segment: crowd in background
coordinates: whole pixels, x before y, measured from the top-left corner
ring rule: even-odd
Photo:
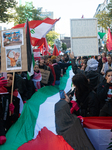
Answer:
[[[5,134],[10,127],[18,118],[22,110],[23,104],[39,89],[45,86],[52,86],[60,84],[60,79],[66,72],[67,69],[71,64],[74,75],[72,79],[74,90],[67,95],[65,92],[65,100],[70,106],[70,110],[71,114],[75,114],[75,115],[84,117],[89,116],[112,116],[112,56],[110,55],[106,56],[106,53],[102,53],[102,55],[96,56],[91,56],[75,57],[73,53],[69,54],[71,55],[66,54],[57,56],[42,56],[39,61],[35,61],[34,73],[28,81],[27,72],[16,72],[15,76],[13,94],[13,100],[11,104],[10,103],[11,91],[12,87],[13,73],[7,73],[7,80],[0,80],[0,107],[0,144],[5,143],[6,139]],[[50,72],[48,80],[46,84],[42,82],[42,75],[40,69],[46,70]],[[11,115],[8,113],[11,112]]]

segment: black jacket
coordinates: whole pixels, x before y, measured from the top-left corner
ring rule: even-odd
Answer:
[[[105,100],[107,99],[107,95],[109,88],[109,86],[112,86],[105,81],[107,80],[105,80],[101,83],[100,83],[97,89],[97,97],[100,105],[100,109],[103,107],[106,101]]]
[[[23,101],[26,101],[27,99],[27,87],[25,81],[22,77],[17,74],[16,73],[16,78],[15,82],[16,80],[18,90],[21,96]]]
[[[79,116],[80,115],[84,117],[91,116],[98,116],[99,115],[98,106],[96,93],[93,91],[88,92],[90,91],[86,92],[79,98],[76,97],[78,105],[79,105],[79,109],[76,113],[76,110],[74,113]]]
[[[13,99],[12,102],[15,107],[14,109],[14,113],[10,116],[9,115],[9,107],[11,95],[9,94],[5,94],[7,95],[0,95],[0,136],[3,135],[5,135],[5,132],[9,131],[8,130],[14,122],[16,122],[19,116],[20,99],[14,96],[13,95]]]
[[[31,98],[31,97],[35,92],[35,87],[33,82],[32,79],[29,79],[28,81],[27,74],[23,72],[22,72],[21,76],[22,78],[25,82],[27,94],[27,100]]]
[[[59,61],[58,64],[59,65],[62,70],[63,68],[63,74],[66,73],[66,69],[72,64],[70,63],[66,63]]]
[[[54,68],[54,69],[56,76],[56,80],[60,80],[61,73],[61,69],[59,65],[57,64],[53,66]]]

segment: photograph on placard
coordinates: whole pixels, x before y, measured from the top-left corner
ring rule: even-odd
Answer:
[[[17,47],[9,47],[5,48],[6,58],[6,70],[11,70],[22,69],[22,65],[21,52],[21,47],[19,46],[15,46]]]
[[[24,41],[23,38],[24,40],[23,35],[23,29],[13,29],[11,30],[3,31],[1,32],[2,36],[2,47],[14,46],[19,45],[24,45]]]

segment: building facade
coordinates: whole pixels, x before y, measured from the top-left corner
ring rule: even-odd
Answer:
[[[70,37],[63,37],[65,38],[60,40],[61,42],[66,44],[67,48],[67,49],[71,48],[71,46]]]
[[[110,1],[111,0],[103,0],[105,1],[101,4],[99,4],[96,10],[94,17],[102,11],[108,11],[107,8],[106,8]],[[102,40],[100,38],[98,45],[99,43],[99,47],[102,46],[103,43],[103,46],[106,41],[107,36],[105,33],[105,35]],[[106,33],[107,31],[105,31],[105,29],[99,26],[97,28],[98,32],[102,32]]]

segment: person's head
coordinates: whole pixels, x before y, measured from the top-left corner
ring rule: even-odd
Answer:
[[[108,55],[107,58],[108,64],[111,64],[112,60],[112,59],[111,55]]]
[[[45,62],[44,61],[44,57],[41,57],[39,63],[39,65],[43,66]]]
[[[105,57],[102,58],[102,63],[103,63],[107,62],[107,58]]]
[[[95,59],[98,60],[98,56],[95,56]]]
[[[110,69],[106,71],[105,75],[105,79],[108,80],[108,78],[111,78],[112,81],[112,70]]]
[[[21,76],[22,72],[22,71],[16,73],[20,76]]]
[[[80,97],[81,96],[86,92],[89,91],[89,84],[87,79],[86,76],[80,73],[75,75],[74,75],[72,79],[72,82],[74,86],[76,89],[76,96]]]
[[[87,62],[85,60],[81,67],[82,70],[85,70],[87,66]]]
[[[83,62],[88,59],[86,56],[82,56],[84,57],[81,57],[81,63],[85,63]]]
[[[45,56],[44,57],[45,64],[49,63],[48,62],[48,56],[47,55]]]
[[[13,77],[13,73],[7,73],[7,83],[6,87],[11,87],[12,85]]]
[[[64,55],[65,58],[69,58],[68,54],[66,52]]]
[[[20,53],[18,52],[16,53],[15,54],[15,60],[19,60],[18,59],[20,55]]]
[[[106,53],[104,51],[102,54],[102,58],[105,57],[106,57]]]
[[[51,58],[48,58],[48,62],[51,66],[52,64],[52,62]]]
[[[65,61],[65,58],[63,54],[61,57],[62,62],[63,61]]]
[[[56,59],[53,59],[52,62],[52,64],[56,63]]]
[[[56,62],[59,62],[60,61],[60,57],[58,55],[56,58]]]
[[[51,62],[53,59],[56,59],[56,56],[53,55],[51,58]]]
[[[14,32],[14,36],[16,36],[16,32]]]
[[[38,64],[35,64],[34,69],[35,72],[38,72],[39,71],[39,67]]]
[[[89,71],[87,72],[92,71],[97,71],[98,67],[98,61],[93,58],[89,59],[87,62],[87,66],[85,71]]]

